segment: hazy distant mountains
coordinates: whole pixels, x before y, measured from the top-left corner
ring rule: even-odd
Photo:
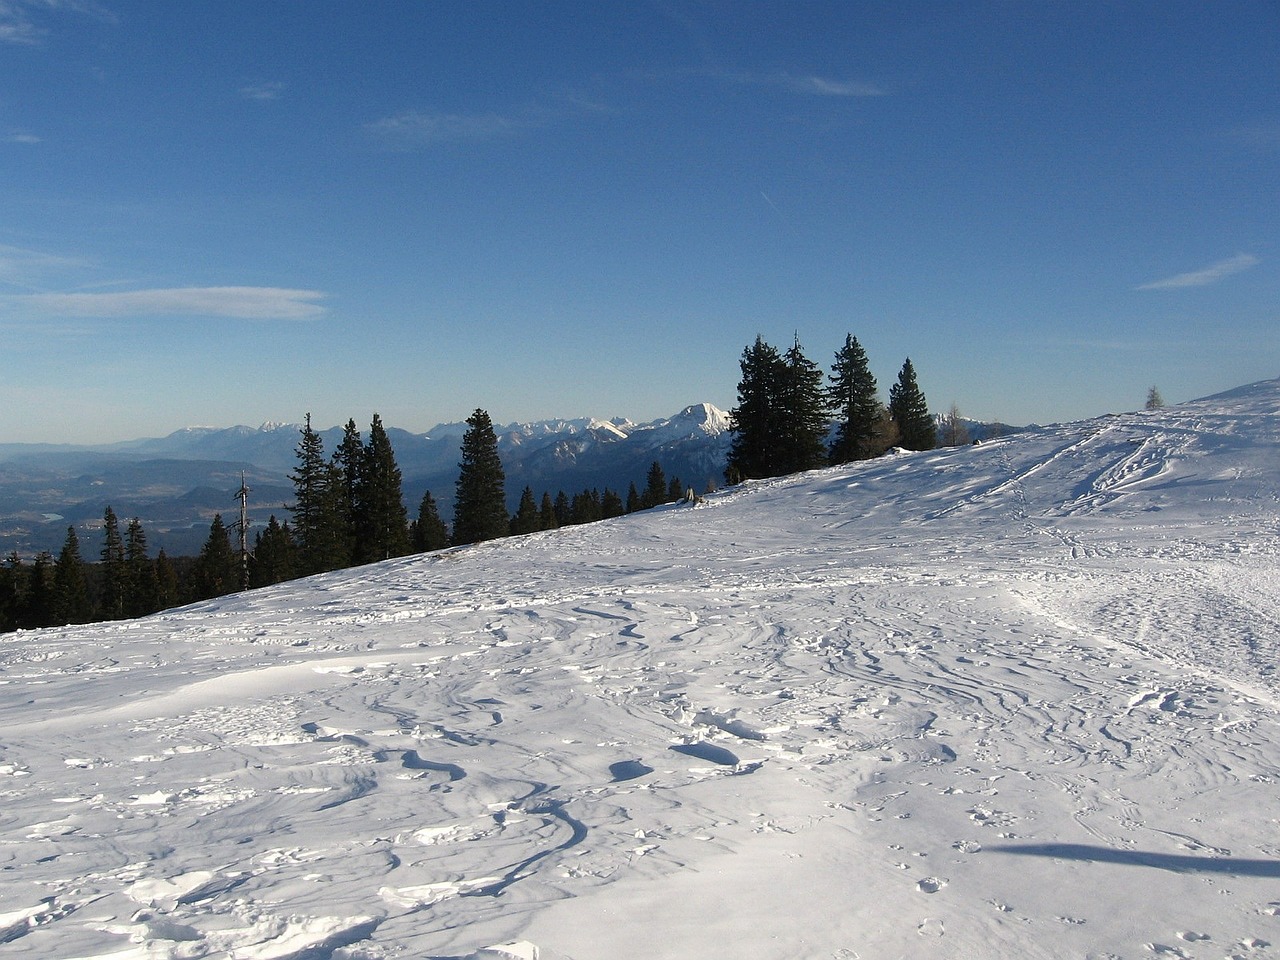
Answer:
[[[120,518],[140,517],[153,554],[162,546],[172,555],[195,554],[207,536],[209,522],[218,511],[228,520],[239,511],[235,496],[243,475],[250,488],[250,520],[263,525],[271,514],[287,520],[300,424],[265,424],[261,427],[187,428],[163,437],[96,446],[0,444],[0,552],[30,556],[41,549],[58,552],[70,523],[77,527],[85,560],[96,561],[101,545],[95,530],[108,504]],[[585,489],[610,487],[625,497],[630,482],[642,488],[651,463],[659,460],[669,481],[673,477],[698,490],[721,484],[729,440],[727,415],[706,403],[693,405],[668,418],[637,425],[623,418],[538,421],[495,427],[507,479],[508,501],[513,510],[526,484],[536,493],[564,491],[570,496]],[[431,489],[448,521],[465,423],[449,423],[422,434],[387,428],[402,473],[405,503],[413,517],[424,490]],[[340,442],[342,430],[335,426],[323,432],[327,454]]]

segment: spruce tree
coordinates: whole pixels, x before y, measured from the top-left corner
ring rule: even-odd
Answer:
[[[539,521],[541,530],[549,530],[556,529],[559,525],[557,521],[555,507],[552,499],[548,491],[544,491],[539,506]]]
[[[342,549],[346,556],[342,564],[366,562],[361,557],[358,541],[361,534],[362,516],[361,490],[366,451],[359,431],[353,419],[349,419],[344,428],[343,436],[331,459],[337,484],[336,495],[341,532],[339,537]]]
[[[627,513],[633,513],[643,508],[641,497],[633,480],[630,484],[625,501],[625,508]]]
[[[396,462],[392,445],[379,415],[375,413],[371,425],[368,444],[363,453],[362,467],[358,475],[356,501],[357,534],[355,561],[361,563],[383,560],[405,555],[410,551],[407,516],[403,501],[401,472]]]
[[[158,553],[155,563],[156,585],[156,598],[155,609],[160,610],[168,609],[175,606],[180,602],[181,590],[178,576],[175,566],[162,547]]]
[[[124,542],[120,533],[118,519],[109,504],[104,512],[104,544],[100,554],[101,560],[101,571],[99,611],[101,620],[119,620],[128,615],[126,607],[127,573]]]
[[[778,474],[787,474],[819,468],[827,464],[825,439],[828,432],[828,400],[823,385],[823,372],[805,356],[797,337],[782,359],[775,408],[777,412],[775,431],[775,460],[773,468]]]
[[[54,592],[54,621],[56,625],[86,623],[92,619],[93,607],[89,592],[77,536],[73,526],[69,526],[65,540],[53,570]]]
[[[197,559],[193,573],[192,593],[195,600],[209,599],[235,592],[240,582],[239,564],[230,544],[227,530],[220,514],[215,514],[211,523],[209,535]]]
[[[291,476],[295,491],[295,501],[292,507],[294,536],[298,547],[299,573],[305,575],[337,569],[349,563],[341,489],[342,479],[336,466],[325,460],[322,437],[311,427],[311,416],[308,412],[296,453],[298,464]]]
[[[256,534],[252,559],[250,585],[256,587],[272,585],[290,580],[295,576],[295,556],[296,550],[288,524],[280,524],[273,513],[269,518],[267,529]]]
[[[667,502],[668,489],[665,474],[659,461],[654,461],[649,469],[646,480],[646,486],[640,498],[641,508],[647,509]]]
[[[906,449],[918,451],[933,449],[936,444],[936,427],[929,413],[927,402],[917,383],[916,374],[911,361],[907,358],[890,393],[889,409],[899,433],[899,444]]]
[[[0,571],[0,632],[10,632],[20,628],[25,593],[27,573],[16,551],[12,551]]]
[[[26,593],[20,627],[27,629],[56,625],[58,619],[57,610],[58,605],[55,566],[53,558],[48,551],[41,551],[36,556],[28,579]]]
[[[673,503],[683,499],[685,493],[685,489],[679,477],[673,476],[668,485],[668,490],[666,500]]]
[[[131,519],[126,530],[124,551],[126,572],[125,615],[129,617],[142,617],[157,610],[157,597],[158,587],[155,567],[148,557],[146,536],[140,521],[137,517]]]
[[[553,506],[553,512],[555,520],[555,527],[561,527],[571,525],[572,521],[572,514],[570,501],[564,491],[560,490],[557,494]]]
[[[754,344],[744,349],[740,364],[742,375],[738,385],[738,404],[730,411],[732,440],[726,461],[726,477],[730,482],[774,476],[781,472],[777,465],[779,422],[778,397],[784,362],[776,349],[757,336]]]
[[[497,447],[497,440],[490,417],[484,410],[478,408],[467,420],[468,428],[462,440],[460,471],[456,484],[453,543],[459,545],[475,543],[506,536],[510,525],[505,503],[505,477]]]
[[[844,346],[836,353],[830,377],[829,402],[837,417],[836,433],[829,452],[830,463],[841,464],[868,458],[873,455],[882,407],[878,397],[877,383],[869,368],[867,355],[855,337],[847,333]]]
[[[626,510],[622,500],[617,492],[606,487],[601,496],[601,511],[602,519],[609,519],[624,515]]]
[[[510,523],[510,530],[513,535],[521,535],[536,532],[541,528],[541,524],[538,510],[531,487],[526,486],[522,492],[516,513],[512,517]]]
[[[443,549],[449,546],[449,534],[446,526],[440,517],[437,504],[430,491],[426,490],[421,500],[416,520],[412,523],[411,536],[413,548],[419,552],[429,552]]]

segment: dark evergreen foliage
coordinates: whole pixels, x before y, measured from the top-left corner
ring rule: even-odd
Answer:
[[[126,574],[125,581],[125,616],[133,618],[147,615],[160,609],[157,598],[158,590],[155,567],[148,556],[146,535],[139,519],[135,517],[129,521],[125,537],[124,558]]]
[[[744,349],[740,364],[742,377],[738,385],[738,404],[730,413],[732,438],[727,458],[726,477],[731,482],[743,479],[757,479],[776,475],[782,471],[778,467],[776,442],[781,412],[778,408],[778,396],[782,378],[783,361],[776,349],[757,336],[754,344]]]
[[[379,416],[375,412],[371,425],[368,444],[364,451],[356,482],[355,509],[357,531],[354,561],[360,563],[382,560],[405,555],[410,552],[407,516],[403,502],[401,472],[396,462],[391,443]]]
[[[506,536],[510,526],[506,511],[504,485],[505,477],[497,447],[497,441],[489,415],[479,407],[466,422],[469,428],[463,437],[459,476],[456,485],[453,543],[457,545],[476,543]]]
[[[235,592],[239,586],[241,570],[238,559],[230,544],[227,529],[220,514],[215,514],[210,526],[209,536],[202,548],[194,568],[191,589],[193,600],[209,599]]]
[[[332,463],[335,473],[339,530],[337,537],[341,544],[340,548],[347,558],[344,564],[365,562],[357,543],[360,534],[361,512],[361,484],[366,452],[360,433],[353,419],[349,419],[344,428],[342,439],[333,454]]]
[[[630,482],[628,491],[625,502],[626,513],[632,513],[642,509],[641,498],[634,482]]]
[[[80,553],[78,539],[73,526],[69,526],[64,544],[54,565],[53,577],[54,583],[54,614],[53,623],[57,625],[87,623],[92,619],[93,605],[88,589],[83,560]]]
[[[438,512],[438,506],[430,491],[426,490],[419,506],[418,515],[411,528],[411,540],[413,548],[419,552],[428,552],[443,549],[449,546],[450,540],[448,531]]]
[[[666,477],[659,461],[654,461],[649,469],[646,479],[646,486],[640,497],[641,509],[648,509],[666,502],[668,498],[668,489]]]
[[[527,486],[523,489],[516,513],[512,517],[510,523],[510,531],[512,535],[521,535],[536,532],[541,529],[541,521],[531,487]]]
[[[269,517],[267,528],[256,535],[252,558],[250,582],[251,587],[262,587],[287,581],[295,577],[296,547],[288,524],[280,524],[274,514]]]
[[[806,357],[797,338],[782,359],[779,384],[774,408],[777,413],[774,438],[776,450],[774,468],[780,475],[820,468],[827,464],[825,441],[829,423],[827,394],[823,386],[823,374],[820,368]]]
[[[338,468],[325,460],[322,437],[311,427],[311,417],[308,412],[296,453],[298,464],[291,476],[295,491],[295,502],[291,508],[293,515],[293,534],[298,547],[299,574],[306,575],[340,568],[348,563],[347,539],[344,535],[345,512],[340,492],[342,480]]]
[[[867,355],[855,337],[847,333],[844,346],[835,354],[829,390],[829,402],[837,417],[836,433],[829,452],[830,463],[841,464],[869,458],[881,452],[876,442],[882,415],[882,405],[879,400],[876,380],[870,371]]]
[[[544,492],[541,499],[539,507],[539,514],[540,530],[546,530],[556,529],[559,525],[554,504],[549,492]]]
[[[109,504],[104,511],[104,544],[101,552],[99,618],[103,620],[119,620],[126,616],[127,573],[124,542],[120,533],[118,519]]]
[[[626,511],[625,505],[617,492],[606,487],[601,497],[601,511],[602,519],[609,519],[624,515]]]
[[[898,442],[905,449],[919,451],[933,449],[937,441],[935,424],[929,412],[926,400],[918,385],[915,371],[910,359],[907,358],[890,393],[889,409],[899,434]]]

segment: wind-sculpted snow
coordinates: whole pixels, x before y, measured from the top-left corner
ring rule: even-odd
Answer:
[[[1053,427],[974,447],[905,455],[727,490],[699,504],[346,571],[124,623],[0,637],[0,957],[240,960],[790,958],[1280,957],[1280,679],[1280,384],[1271,382],[1170,410]]]

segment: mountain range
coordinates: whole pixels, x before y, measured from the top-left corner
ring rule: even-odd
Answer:
[[[188,427],[165,436],[98,445],[0,444],[0,556],[15,550],[27,558],[44,549],[56,554],[71,524],[80,530],[85,559],[96,559],[97,543],[84,535],[99,525],[108,504],[118,517],[141,519],[152,553],[162,547],[172,556],[198,553],[215,512],[229,520],[239,510],[236,495],[243,481],[250,487],[249,510],[251,525],[263,526],[272,514],[286,520],[294,491],[289,475],[295,466],[301,424],[266,423],[259,427]],[[651,463],[660,462],[666,477],[701,491],[721,484],[729,439],[727,414],[707,402],[687,406],[673,416],[639,424],[624,418],[555,419],[495,426],[512,512],[525,485],[536,494],[611,488],[625,496],[631,482],[642,488]],[[448,521],[465,423],[442,423],[423,434],[387,427],[402,474],[405,504],[413,517],[424,492],[430,490]],[[342,440],[341,426],[321,431],[327,454]]]

